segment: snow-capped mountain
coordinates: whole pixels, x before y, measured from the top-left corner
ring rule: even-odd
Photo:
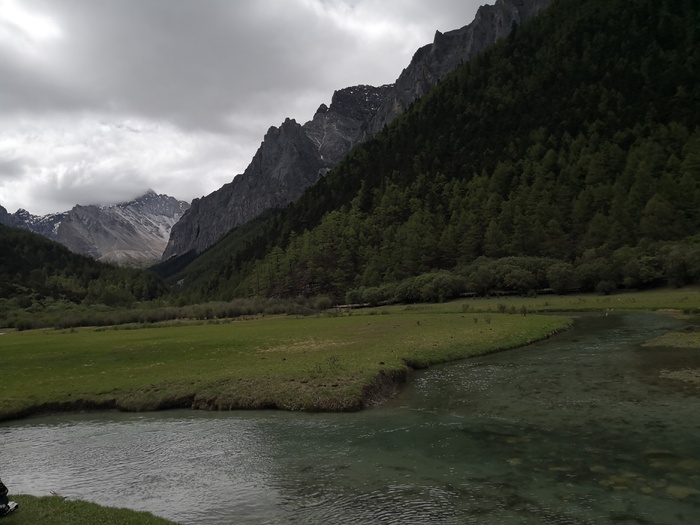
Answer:
[[[146,265],[154,263],[160,259],[167,244],[172,227],[189,207],[189,204],[166,195],[159,195],[150,190],[142,196],[132,201],[109,206],[79,205],[66,212],[37,217],[24,210],[19,210],[13,214],[6,214],[3,223],[12,226],[24,228],[54,240],[64,245],[74,252],[89,256],[95,259],[120,265]]]

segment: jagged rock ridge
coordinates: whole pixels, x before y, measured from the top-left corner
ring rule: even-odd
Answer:
[[[150,189],[146,194],[129,202],[108,206],[76,206],[68,212],[36,217],[25,210],[19,210],[10,216],[2,207],[0,211],[0,221],[7,225],[24,228],[54,240],[64,245],[72,251],[106,262],[122,265],[144,265],[159,261],[167,244],[172,226],[178,221],[189,207],[189,204],[166,195],[159,195]]]
[[[6,209],[2,206],[0,206],[0,225],[9,226],[13,226],[11,227],[17,226],[12,215],[8,213]]]
[[[249,221],[268,209],[283,207],[296,199],[328,171],[340,162],[354,146],[370,137],[389,123],[449,73],[501,38],[508,35],[516,25],[521,25],[548,5],[552,0],[497,0],[495,4],[480,7],[473,22],[460,29],[444,33],[437,32],[433,43],[420,48],[394,84],[379,87],[355,86],[336,91],[329,106],[321,105],[312,120],[302,125],[288,119],[278,128],[270,128],[248,168],[231,182],[207,196],[194,200],[191,207],[173,228],[163,256],[164,260],[193,250],[200,253],[217,241],[233,228]]]
[[[189,210],[173,228],[163,259],[193,250],[201,252],[213,244],[234,227],[249,221],[268,209],[280,208],[297,199],[302,193],[342,159],[353,146],[368,137],[368,122],[391,87],[356,86],[337,91],[333,96],[330,107],[321,104],[312,120],[302,125],[289,118],[279,127],[270,127],[246,171],[208,196],[193,201]]]
[[[10,215],[11,219],[8,225],[27,229],[53,240],[57,240],[57,231],[60,224],[69,212],[63,212],[39,216],[34,215],[23,209],[19,209],[14,214]]]
[[[552,0],[497,0],[494,5],[484,5],[479,8],[473,22],[459,29],[443,33],[436,31],[433,43],[422,47],[414,55],[409,66],[404,69],[395,83],[391,95],[383,100],[382,104],[374,116],[370,125],[370,132],[374,134],[383,128],[452,71],[462,64],[472,60],[482,51],[500,39],[509,35],[513,28],[521,25],[549,5]]]

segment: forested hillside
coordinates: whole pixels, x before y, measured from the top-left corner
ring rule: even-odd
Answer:
[[[0,315],[4,309],[31,308],[41,309],[51,302],[103,304],[110,306],[128,306],[133,302],[150,300],[160,296],[167,290],[164,285],[153,272],[113,267],[74,253],[63,246],[40,235],[20,229],[0,225]]]
[[[463,66],[374,139],[354,150],[347,159],[291,206],[234,231],[175,276],[182,293],[191,300],[252,295],[286,296],[322,294],[355,301],[439,299],[464,291],[512,290],[522,292],[544,288],[611,291],[619,287],[643,287],[700,282],[700,11],[693,0],[556,0],[549,9],[473,61]]]

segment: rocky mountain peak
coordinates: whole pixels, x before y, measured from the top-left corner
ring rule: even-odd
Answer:
[[[15,226],[15,224],[14,217],[10,214],[7,211],[3,206],[0,206],[0,225],[9,226]]]
[[[436,31],[433,42],[417,50],[407,68],[403,70],[396,82],[394,92],[383,101],[370,125],[370,133],[376,133],[409,107],[413,102],[424,95],[448,74],[462,64],[472,60],[482,51],[511,32],[514,26],[524,23],[550,4],[552,0],[497,0],[494,5],[484,5],[479,8],[473,22],[459,29],[446,32]]]
[[[450,72],[511,31],[514,23],[521,24],[547,5],[552,0],[497,0],[496,5],[480,7],[472,23],[460,29],[443,33],[437,31],[433,42],[417,50],[411,62],[394,84],[377,87],[361,85],[336,90],[329,106],[321,104],[311,120],[301,126],[292,119],[286,119],[280,128],[271,127],[247,169],[217,191],[194,201],[191,208],[173,228],[168,245],[163,255],[164,259],[193,251],[200,252],[212,245],[233,228],[251,220],[265,210],[286,206],[342,160],[353,147],[379,131]]]
[[[154,191],[149,189],[146,193],[130,201],[109,206],[77,205],[67,212],[52,214],[40,217],[21,209],[11,216],[13,226],[22,227],[61,243],[73,251],[103,261],[126,265],[136,265],[151,264],[159,260],[167,244],[171,228],[182,216],[189,207],[189,204],[166,195],[159,195]]]
[[[189,207],[188,203],[178,200],[173,197],[163,194],[158,194],[150,188],[146,193],[129,202],[119,204],[115,205],[124,209],[131,208],[141,213],[148,214],[155,216],[160,215],[167,219],[172,218],[176,221],[180,218]]]
[[[31,213],[26,210],[22,208],[20,208],[13,214],[17,219],[24,220],[30,220],[37,219],[40,217],[38,216],[32,215]]]
[[[366,121],[374,115],[380,106],[387,93],[391,90],[392,86],[383,86],[377,87],[366,85],[358,85],[335,91],[332,97],[331,104],[329,110],[350,118],[360,121]]]

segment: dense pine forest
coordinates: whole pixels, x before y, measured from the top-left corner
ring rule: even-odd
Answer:
[[[256,295],[287,296],[328,294],[338,301],[360,302],[438,300],[465,293],[595,290],[607,294],[621,288],[639,288],[700,282],[700,12],[693,1],[665,0],[556,0],[547,11],[453,74],[375,138],[355,149],[348,158],[294,204],[235,230],[194,261],[192,254],[163,264],[158,269],[188,301]]]

